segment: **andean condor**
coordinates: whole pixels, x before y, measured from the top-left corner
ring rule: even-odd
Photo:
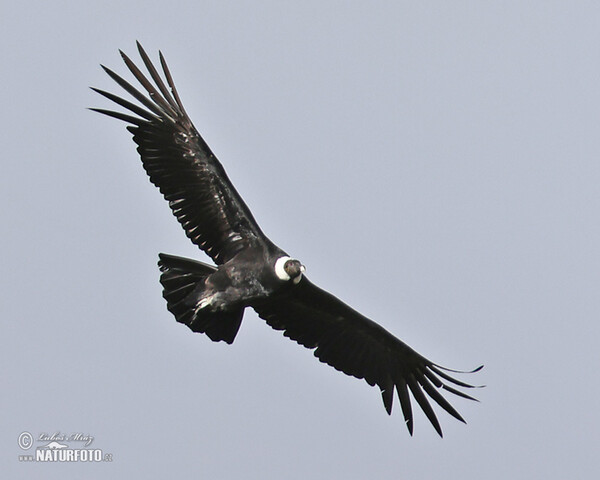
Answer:
[[[216,265],[159,253],[160,280],[168,309],[180,323],[187,325],[192,331],[204,333],[214,341],[232,343],[238,331],[246,307],[251,307],[274,329],[283,331],[285,336],[314,351],[314,355],[321,361],[348,375],[365,379],[370,386],[379,386],[386,411],[391,414],[395,389],[410,435],[413,431],[413,418],[409,391],[441,437],[442,431],[427,395],[452,416],[464,423],[463,418],[439,392],[444,390],[460,397],[476,400],[456,387],[470,388],[474,386],[455,379],[447,372],[466,373],[447,369],[425,358],[377,324],[310,282],[304,273],[304,266],[270,241],[260,229],[252,214],[228,178],[223,167],[193,125],[182,104],[163,56],[159,54],[166,85],[141,45],[137,43],[140,55],[152,81],[121,51],[125,64],[147,93],[142,93],[110,69],[101,66],[111,78],[140,103],[142,107],[111,93],[94,88],[93,90],[128,110],[124,113],[102,109],[91,109],[128,123],[144,167],[152,183],[159,188],[190,240],[212,258]]]

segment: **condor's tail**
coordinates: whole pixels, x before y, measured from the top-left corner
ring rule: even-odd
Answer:
[[[229,344],[233,342],[240,326],[243,315],[243,308],[232,311],[206,311],[197,308],[197,299],[201,297],[202,287],[207,277],[216,271],[215,267],[204,263],[181,257],[160,253],[158,265],[162,273],[160,279],[163,289],[163,296],[167,302],[167,308],[175,317],[177,321],[186,325],[194,332],[204,333],[214,341],[224,341]]]

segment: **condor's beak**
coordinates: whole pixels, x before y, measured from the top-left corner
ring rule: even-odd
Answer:
[[[300,268],[300,272],[303,273],[307,270],[306,269],[304,265],[301,265]]]

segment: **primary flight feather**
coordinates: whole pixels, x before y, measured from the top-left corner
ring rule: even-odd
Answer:
[[[323,362],[351,376],[365,379],[370,386],[379,386],[386,411],[391,414],[395,391],[408,429],[413,433],[412,395],[441,437],[442,429],[428,399],[433,399],[441,408],[460,421],[465,421],[441,393],[442,390],[464,398],[476,400],[459,389],[474,387],[451,376],[449,372],[459,373],[431,362],[377,324],[309,281],[304,266],[270,241],[260,229],[251,212],[228,178],[223,167],[193,125],[182,104],[163,56],[159,53],[164,80],[138,42],[138,50],[148,73],[144,74],[122,51],[121,55],[129,70],[144,89],[144,94],[111,70],[103,66],[107,74],[142,106],[100,89],[92,89],[130,112],[126,113],[103,109],[91,109],[130,124],[127,128],[132,134],[150,181],[159,188],[189,238],[215,262],[215,266],[190,259],[163,254],[159,254],[160,279],[168,309],[177,319],[195,332],[205,333],[214,341],[232,343],[238,331],[245,307],[252,307],[270,326],[309,349]]]

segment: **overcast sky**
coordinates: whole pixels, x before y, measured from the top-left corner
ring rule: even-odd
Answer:
[[[595,2],[514,1],[360,2],[324,1],[196,2],[4,2],[0,16],[2,165],[0,184],[2,226],[2,288],[0,469],[7,478],[396,479],[592,478],[599,469],[600,419],[598,400],[600,285],[600,6]],[[416,413],[414,438],[407,433],[399,408],[388,418],[378,390],[319,363],[310,352],[285,338],[248,310],[234,345],[216,344],[176,323],[163,302],[156,264],[158,251],[206,259],[188,240],[156,189],[148,182],[125,125],[84,109],[110,105],[87,86],[121,92],[99,67],[100,62],[125,75],[118,48],[138,59],[134,40],[140,40],[155,60],[159,48],[165,54],[187,110],[270,238],[306,265],[309,278],[378,322],[433,361],[462,370],[485,364],[484,371],[464,379],[488,386],[475,392],[481,403],[451,399],[468,423],[464,425],[437,409],[446,436],[440,440],[422,413]],[[18,436],[29,431],[38,447],[40,434],[93,435],[93,447],[113,455],[113,462],[72,464],[19,463]]]

